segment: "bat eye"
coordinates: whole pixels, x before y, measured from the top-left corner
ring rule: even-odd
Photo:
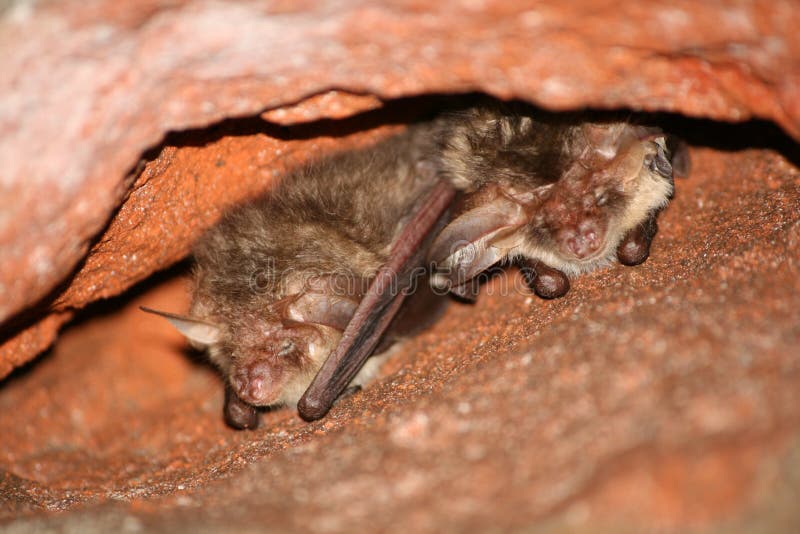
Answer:
[[[278,356],[285,357],[291,354],[295,349],[295,344],[290,340],[284,340],[279,349]]]
[[[607,204],[608,200],[608,193],[604,192],[599,195],[596,200],[596,205],[599,206],[603,206]]]

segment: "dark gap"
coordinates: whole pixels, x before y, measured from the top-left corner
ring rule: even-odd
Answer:
[[[692,118],[677,114],[656,113],[640,115],[643,121],[651,122],[660,126],[666,131],[679,137],[693,147],[706,147],[725,152],[731,152],[749,149],[769,149],[778,152],[795,166],[800,167],[800,145],[775,124],[765,120],[751,120],[740,123],[729,123],[706,119]]]
[[[779,127],[770,121],[755,119],[739,123],[732,123],[689,117],[675,113],[657,112],[639,112],[627,109],[609,110],[588,109],[558,112],[548,111],[518,100],[503,102],[476,92],[456,95],[436,94],[402,98],[386,101],[382,107],[360,113],[341,119],[322,119],[290,125],[281,125],[262,119],[259,114],[247,117],[226,119],[205,127],[169,132],[160,144],[144,152],[141,158],[147,161],[155,159],[164,147],[201,147],[229,136],[245,136],[261,134],[280,140],[306,140],[318,137],[342,137],[381,126],[408,124],[429,119],[442,112],[455,112],[482,103],[497,103],[504,106],[532,109],[545,119],[557,121],[579,119],[598,121],[611,120],[630,120],[634,122],[661,126],[664,130],[685,140],[689,145],[707,147],[722,151],[735,151],[751,148],[775,150],[796,165],[800,165],[800,146]]]

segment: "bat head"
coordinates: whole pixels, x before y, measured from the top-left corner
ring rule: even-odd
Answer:
[[[460,286],[493,264],[508,258],[521,257],[538,261],[567,274],[576,274],[591,270],[612,260],[625,234],[667,203],[673,192],[672,168],[664,134],[658,129],[635,126],[625,122],[592,123],[549,119],[541,122],[529,117],[510,117],[495,111],[474,112],[444,135],[441,165],[444,173],[471,198],[466,207],[439,234],[429,250],[429,259],[436,269],[431,283],[441,288]]]
[[[244,402],[253,406],[265,406],[296,403],[330,352],[335,347],[340,335],[336,330],[320,325],[315,325],[284,318],[271,311],[259,314],[243,313],[228,321],[211,321],[146,309],[144,310],[164,317],[196,347],[207,350],[209,357],[223,372],[236,396]]]
[[[589,124],[582,126],[583,142],[565,148],[565,157],[569,160],[559,181],[549,186],[540,187],[537,191],[537,203],[529,207],[530,219],[524,230],[525,238],[520,251],[528,257],[539,259],[556,268],[573,273],[586,271],[612,259],[619,244],[625,234],[667,203],[673,192],[672,171],[663,136],[642,138],[642,129],[623,123]]]
[[[255,406],[266,406],[295,401],[293,387],[299,381],[309,383],[321,363],[317,364],[314,357],[324,340],[321,330],[301,323],[283,322],[265,314],[261,316],[247,316],[238,318],[229,328],[230,334],[223,336],[219,343],[208,347],[209,356],[226,374],[233,390],[242,401]]]

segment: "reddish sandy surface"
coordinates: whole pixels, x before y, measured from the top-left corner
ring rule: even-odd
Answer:
[[[796,505],[800,483],[800,172],[782,154],[766,149],[726,150],[692,148],[692,176],[678,182],[676,198],[662,217],[650,260],[636,268],[617,266],[577,279],[566,298],[548,302],[504,287],[521,283],[516,270],[485,285],[476,305],[454,304],[432,329],[407,342],[375,384],[340,402],[324,420],[308,425],[287,408],[263,414],[259,430],[236,433],[221,421],[222,388],[218,376],[161,321],[136,310],[140,304],[181,311],[187,304],[185,280],[180,267],[109,303],[96,305],[68,328],[54,350],[0,385],[0,515],[12,530],[61,525],[99,530],[126,526],[188,531],[198,528],[333,531],[371,529],[402,531],[513,529],[536,526],[551,531],[619,531],[752,528],[784,533],[800,524]]]
[[[724,121],[769,119],[800,140],[800,8],[797,1],[743,2],[737,0],[601,1],[415,0],[310,2],[306,1],[114,0],[39,2],[12,0],[0,4],[0,50],[6,52],[0,72],[0,201],[0,378],[49,347],[74,312],[99,299],[113,297],[185,257],[191,244],[227,204],[256,194],[274,176],[330,147],[345,148],[353,141],[339,138],[318,143],[335,120],[378,108],[387,101],[427,94],[487,93],[502,99],[518,98],[551,110],[593,108],[672,112]],[[215,154],[199,150],[234,121],[248,119],[251,132],[267,133],[268,140],[248,137],[244,147],[232,139]],[[196,151],[167,152],[141,175],[141,166],[173,131],[194,137]],[[302,144],[286,135],[285,127],[315,123]],[[402,121],[415,115],[409,108]]]
[[[0,523],[12,533],[43,529],[81,531],[448,531],[641,532],[729,531],[800,532],[800,227],[800,9],[796,0],[622,1],[353,1],[65,0],[56,2],[0,1],[0,162]],[[615,266],[576,280],[566,298],[548,302],[528,295],[515,269],[485,285],[476,305],[454,304],[434,327],[405,344],[375,384],[339,403],[325,420],[308,425],[287,409],[264,413],[259,430],[235,433],[221,423],[221,379],[161,321],[138,311],[139,304],[180,311],[187,307],[185,259],[194,240],[230,206],[270,188],[276,176],[324,153],[367,144],[441,105],[440,96],[473,92],[520,99],[552,111],[591,108],[674,113],[721,122],[658,115],[692,145],[693,171],[662,218],[650,260],[636,268]],[[753,118],[771,121],[732,125]]]

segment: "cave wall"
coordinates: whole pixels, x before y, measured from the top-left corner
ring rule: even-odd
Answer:
[[[159,1],[32,2],[0,3],[0,158],[0,324],[0,379],[0,424],[0,521],[21,532],[35,528],[191,530],[198,528],[336,531],[347,529],[434,530],[448,520],[454,530],[543,528],[553,532],[751,528],[782,533],[800,524],[794,505],[800,492],[800,316],[800,178],[796,140],[800,139],[800,5],[796,2],[499,2],[235,2]],[[578,279],[568,297],[548,303],[519,293],[505,298],[489,283],[474,306],[454,305],[434,328],[405,346],[375,385],[337,405],[326,420],[307,425],[287,410],[264,413],[259,430],[237,434],[222,424],[220,378],[190,354],[177,334],[136,310],[139,304],[171,309],[186,305],[185,268],[169,268],[187,256],[192,243],[227,207],[267,189],[276,176],[320,154],[373,142],[436,103],[423,95],[475,92],[528,101],[547,109],[614,108],[667,113],[692,145],[693,170],[662,217],[652,256],[641,268],[614,267]],[[34,360],[75,319],[47,356]]]

